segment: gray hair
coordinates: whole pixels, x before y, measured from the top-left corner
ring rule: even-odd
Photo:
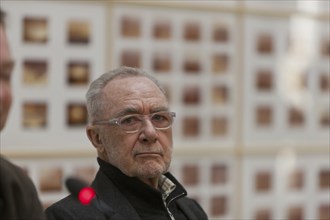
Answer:
[[[112,70],[103,74],[98,78],[91,83],[88,90],[86,94],[86,102],[89,121],[90,122],[101,119],[106,108],[104,104],[103,96],[104,96],[103,92],[103,88],[111,81],[116,78],[137,77],[145,77],[153,81],[166,97],[166,93],[164,89],[160,84],[156,78],[151,75],[140,69],[130,67],[122,66],[122,67]]]

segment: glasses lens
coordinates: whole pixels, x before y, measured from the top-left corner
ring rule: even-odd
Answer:
[[[140,130],[143,125],[144,115],[140,115],[136,114],[138,115],[128,115],[121,118],[119,122],[120,127],[127,132],[135,132],[139,130]],[[174,115],[174,113],[168,112],[159,112],[151,115],[150,116],[150,120],[154,127],[158,129],[165,129],[169,128],[172,124]]]
[[[160,112],[152,115],[151,120],[152,124],[157,128],[167,128],[172,124],[173,118],[173,117],[170,112]]]
[[[140,115],[128,115],[122,118],[121,118],[120,122],[120,126],[123,130],[128,131],[134,131],[140,129],[140,128],[142,124],[142,116]]]

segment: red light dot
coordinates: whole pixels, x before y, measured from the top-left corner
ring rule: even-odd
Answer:
[[[86,188],[81,189],[78,195],[78,198],[80,202],[84,205],[89,205],[89,204],[94,197],[95,196],[95,192],[93,188],[89,187],[84,187]]]

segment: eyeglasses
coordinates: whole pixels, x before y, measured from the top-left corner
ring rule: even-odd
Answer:
[[[144,120],[147,117],[151,122],[155,129],[160,130],[165,130],[171,127],[172,124],[176,115],[174,112],[162,111],[161,112],[157,112],[152,114],[147,115],[135,114],[128,115],[108,120],[94,122],[93,125],[102,125],[106,124],[113,125],[117,125],[123,130],[127,133],[133,133],[137,132],[142,128]]]

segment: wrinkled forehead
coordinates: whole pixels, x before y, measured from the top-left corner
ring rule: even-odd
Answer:
[[[141,114],[149,112],[154,112],[164,110],[168,110],[169,106],[168,101],[165,95],[157,85],[153,81],[146,77],[142,76],[136,77],[128,77],[115,79],[109,82],[103,90],[103,105],[106,106],[106,111],[104,112],[108,117],[124,115],[130,113],[137,113]]]
[[[106,96],[108,98],[116,98],[114,99],[121,98],[126,98],[131,96],[134,97],[149,97],[160,98],[166,100],[167,100],[166,96],[160,88],[150,79],[144,76],[127,76],[123,77],[119,77],[115,78],[112,80],[104,87],[103,92]]]

